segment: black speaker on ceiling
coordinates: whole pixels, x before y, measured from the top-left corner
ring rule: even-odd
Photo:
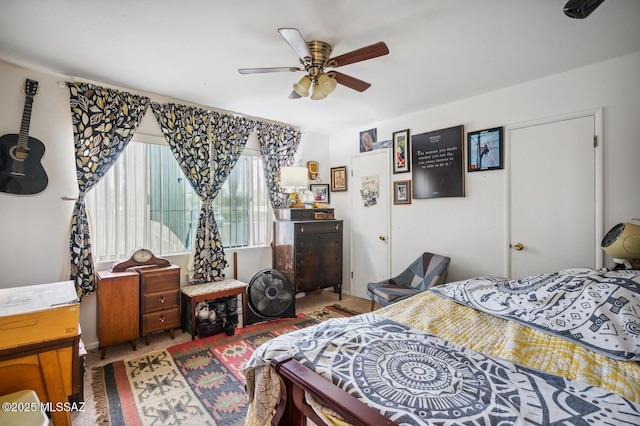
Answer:
[[[579,19],[583,19],[589,16],[604,0],[569,0],[566,4],[564,8],[564,14],[572,18]]]

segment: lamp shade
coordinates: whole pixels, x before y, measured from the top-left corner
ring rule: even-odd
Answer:
[[[280,184],[283,189],[291,189],[295,191],[300,188],[306,188],[308,183],[308,171],[306,167],[283,167],[280,171]]]
[[[629,223],[620,223],[616,225],[606,234],[601,243],[603,250],[613,258],[622,260],[627,259],[640,259],[640,226]]]
[[[318,100],[323,99],[327,97],[327,93],[324,92],[321,85],[314,83],[313,88],[313,92],[311,96],[312,101],[313,100]]]
[[[309,89],[311,85],[311,79],[307,76],[305,76],[301,78],[299,82],[293,85],[293,88],[296,93],[302,97],[307,97],[309,94]]]
[[[328,95],[334,91],[337,85],[337,81],[333,78],[327,74],[322,74],[318,79],[318,83],[322,89],[322,92]]]

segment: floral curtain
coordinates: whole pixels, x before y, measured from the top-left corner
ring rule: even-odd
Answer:
[[[88,220],[85,203],[85,195],[106,173],[129,143],[148,107],[149,98],[85,83],[76,83],[66,82],[70,92],[70,105],[76,157],[76,170],[79,193],[73,212],[70,241],[71,263],[70,279],[74,281],[79,297],[95,292],[95,280]]]
[[[212,282],[224,279],[224,268],[228,265],[214,215],[212,203],[243,151],[248,138],[255,128],[256,123],[248,119],[183,105],[152,103],[152,109],[177,161],[193,188],[202,200],[202,204],[195,241],[195,250],[190,281],[194,283]]]
[[[280,168],[287,166],[292,166],[294,162],[294,155],[297,151],[301,136],[301,132],[293,127],[270,123],[262,122],[258,124],[258,132],[257,134],[260,146],[261,155],[263,160],[265,173],[272,209],[285,207],[287,196],[283,191],[280,185]]]

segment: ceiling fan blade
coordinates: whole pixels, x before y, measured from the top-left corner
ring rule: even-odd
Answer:
[[[254,74],[262,73],[285,72],[290,72],[303,71],[302,69],[295,67],[273,67],[269,68],[242,68],[237,70],[241,74]]]
[[[328,66],[333,67],[338,67],[382,56],[389,54],[389,50],[387,46],[384,42],[380,42],[343,54],[328,60]]]
[[[371,85],[371,84],[353,77],[341,73],[336,71],[330,71],[329,74],[333,76],[338,83],[357,91],[362,92],[368,89]]]
[[[297,99],[302,97],[294,90],[295,91],[292,91],[288,98],[291,99]]]
[[[312,56],[306,42],[298,30],[293,28],[280,28],[278,30],[281,35],[293,49],[300,58],[306,58]]]

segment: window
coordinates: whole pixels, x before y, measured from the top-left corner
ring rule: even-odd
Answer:
[[[163,144],[132,141],[115,164],[103,178],[87,195],[87,209],[90,217],[93,254],[95,262],[125,259],[136,249],[143,247],[149,249],[159,256],[187,253],[191,252],[199,217],[201,201],[181,171],[168,145]],[[268,245],[270,236],[271,209],[263,173],[262,161],[258,152],[246,149],[212,204],[224,248],[233,248]]]

